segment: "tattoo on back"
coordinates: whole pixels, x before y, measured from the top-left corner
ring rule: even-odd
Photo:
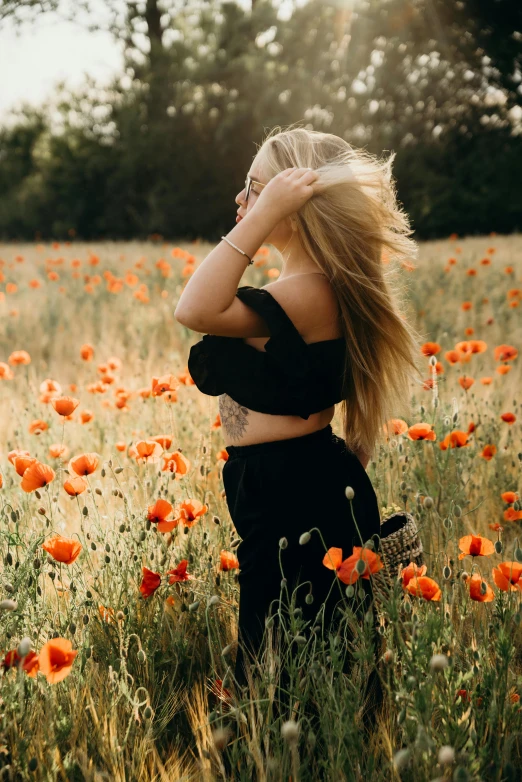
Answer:
[[[218,398],[220,416],[222,424],[226,431],[227,436],[232,440],[236,439],[240,439],[245,432],[247,427],[247,418],[249,410],[236,402],[226,394],[222,394]]]

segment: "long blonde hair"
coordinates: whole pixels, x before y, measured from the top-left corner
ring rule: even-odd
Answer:
[[[310,130],[293,125],[284,130],[279,125],[269,131],[254,157],[262,166],[266,181],[289,167],[312,167],[319,175],[313,186],[319,191],[294,215],[301,244],[308,255],[327,276],[337,296],[340,308],[343,332],[347,346],[343,378],[343,397],[341,408],[345,441],[350,449],[372,455],[375,447],[387,436],[386,424],[393,418],[411,416],[411,381],[419,383],[413,375],[423,375],[418,363],[423,339],[403,315],[404,294],[399,284],[390,285],[401,264],[409,264],[417,255],[418,250],[408,218],[398,205],[391,168],[396,153],[382,161],[333,134]]]

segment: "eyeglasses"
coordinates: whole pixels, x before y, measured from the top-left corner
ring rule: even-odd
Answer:
[[[262,188],[266,186],[265,184],[258,182],[255,180],[251,179],[251,177],[247,174],[245,182],[245,200],[248,204],[249,192],[250,194],[250,188],[252,183]]]

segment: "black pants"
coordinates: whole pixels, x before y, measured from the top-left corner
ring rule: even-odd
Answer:
[[[235,670],[236,679],[241,686],[247,684],[244,668],[245,652],[255,654],[259,652],[265,630],[265,616],[276,613],[281,591],[281,579],[286,578],[288,591],[281,594],[283,601],[297,586],[295,606],[302,609],[302,617],[313,625],[321,603],[325,602],[323,626],[330,628],[336,605],[343,599],[346,586],[322,562],[329,547],[341,548],[343,560],[352,555],[353,546],[359,546],[380,532],[380,515],[376,495],[369,477],[356,455],[347,448],[344,440],[336,436],[329,425],[321,430],[294,438],[242,446],[226,446],[229,457],[223,468],[223,478],[228,507],[234,526],[242,540],[236,552],[240,564],[239,581],[240,592],[238,646]],[[312,532],[310,541],[304,545],[299,544],[299,536],[315,527],[321,531],[324,544],[317,532]],[[355,491],[351,504],[345,494],[348,485]],[[355,587],[363,586],[368,592],[369,580],[359,579]],[[280,550],[279,540],[285,536],[288,546]],[[304,600],[310,591],[313,596],[312,604]]]

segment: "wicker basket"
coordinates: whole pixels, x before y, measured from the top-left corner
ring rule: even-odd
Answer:
[[[381,520],[381,528],[379,550],[383,560],[385,575],[391,583],[397,578],[401,566],[407,566],[411,561],[420,567],[424,562],[423,549],[415,520],[411,513],[404,511],[399,511]]]

